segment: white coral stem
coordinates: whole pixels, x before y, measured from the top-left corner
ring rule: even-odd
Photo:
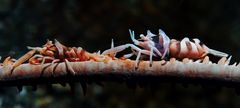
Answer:
[[[140,76],[169,77],[177,77],[195,79],[209,79],[234,82],[240,82],[240,66],[232,65],[226,65],[222,62],[218,64],[212,63],[208,61],[204,61],[204,63],[198,61],[194,63],[192,60],[184,59],[184,61],[178,61],[173,58],[168,61],[154,61],[151,68],[149,65],[149,61],[141,61],[137,69],[135,67],[135,61],[129,60],[111,60],[107,62],[97,62],[93,61],[77,62],[70,62],[67,64],[71,66],[75,74],[70,73],[65,63],[58,63],[60,64],[55,63],[53,64],[49,63],[41,65],[37,65],[23,64],[15,68],[11,75],[12,65],[2,66],[0,68],[0,86],[2,82],[15,81],[27,79],[49,78],[55,78],[67,76],[72,77],[84,76],[103,75],[101,76],[107,75],[111,75],[114,77],[123,75],[124,76]],[[7,83],[4,84],[7,85]],[[30,82],[33,83],[35,82]]]

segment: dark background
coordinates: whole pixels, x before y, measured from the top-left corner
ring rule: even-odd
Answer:
[[[234,0],[200,0],[198,1],[190,0],[121,0],[117,1],[109,0],[82,1],[76,0],[0,0],[0,53],[3,58],[9,55],[17,58],[27,52],[26,46],[40,46],[44,44],[47,39],[57,39],[64,44],[68,46],[80,46],[91,52],[110,48],[111,38],[115,39],[115,45],[120,45],[131,41],[129,36],[128,29],[134,30],[136,34],[145,33],[149,29],[157,34],[159,28],[163,29],[170,38],[174,38],[179,40],[185,37],[193,38],[197,37],[204,43],[211,48],[220,50],[234,56],[232,61],[239,61],[240,45],[240,1]],[[83,96],[81,88],[77,87],[75,93],[70,92],[69,87],[62,87],[55,85],[52,91],[46,90],[42,87],[35,92],[31,91],[31,87],[26,87],[19,95],[16,88],[1,88],[0,107],[30,108],[35,107],[35,108],[56,107],[62,108],[67,107],[79,107],[90,108],[101,107],[132,108],[137,107],[155,108],[164,107],[168,108],[183,107],[189,108],[194,107],[198,108],[213,107],[226,108],[233,107],[237,108],[240,107],[240,98],[233,89],[229,88],[205,87],[190,85],[184,88],[181,84],[164,83],[154,92],[147,88],[128,89],[125,84],[107,83],[103,88],[96,85],[91,85],[86,96]]]

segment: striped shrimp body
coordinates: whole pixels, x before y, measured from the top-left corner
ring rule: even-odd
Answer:
[[[13,69],[25,62],[28,61],[30,65],[31,64],[36,65],[41,65],[45,63],[56,63],[65,62],[67,66],[72,74],[76,73],[71,69],[71,67],[69,64],[69,62],[74,62],[89,61],[91,60],[99,62],[106,62],[106,61],[114,58],[107,56],[103,56],[98,53],[90,53],[86,51],[80,47],[76,48],[77,47],[67,47],[61,44],[59,41],[55,40],[54,44],[53,42],[48,40],[46,44],[41,47],[29,47],[27,48],[31,50],[17,60],[14,60],[14,61],[9,57],[5,59],[3,65],[10,64],[14,65],[13,66]]]
[[[171,40],[169,47],[170,57],[173,57],[181,59],[185,58],[194,59],[199,59],[203,58],[209,54],[211,54],[220,57],[227,57],[228,55],[228,54],[218,51],[208,48],[206,45],[202,44],[200,44],[200,40],[195,38],[196,39],[192,39],[193,41],[193,42],[189,40],[190,39],[186,37],[180,41],[178,41],[174,39]]]
[[[170,39],[160,28],[159,30],[159,34],[157,35],[150,32],[150,30],[147,31],[147,35],[140,34],[140,39],[135,39],[135,36],[134,31],[129,30],[130,36],[134,44],[129,43],[122,45],[114,47],[112,39],[112,44],[110,49],[104,51],[102,54],[115,55],[119,52],[124,50],[125,49],[130,47],[131,48],[133,52],[130,53],[123,56],[125,58],[129,58],[134,55],[136,55],[136,64],[134,65],[138,66],[138,64],[140,57],[145,56],[149,56],[150,63],[150,67],[152,65],[153,57],[156,57],[162,59],[166,58],[167,56],[181,59],[185,58],[194,59],[199,59],[203,58],[209,54],[210,54],[221,57],[226,57],[229,55],[228,54],[218,51],[209,48],[205,45],[204,44],[200,44],[200,40],[198,39],[193,39],[193,42],[186,38],[180,41],[174,40],[176,39]]]
[[[31,56],[27,56],[31,58],[29,58],[29,63],[32,64],[38,64],[49,63],[56,62],[73,61],[71,62],[78,61],[84,61],[88,59],[88,57],[84,50],[80,47],[76,48],[77,47],[67,47],[63,45],[59,42],[56,39],[53,45],[52,41],[47,41],[47,43],[41,47],[28,47],[28,49],[35,50],[35,54]]]
[[[73,62],[90,61],[88,60],[99,61],[104,61],[106,56],[102,56],[98,53],[90,53],[86,51],[80,47],[67,47],[63,45],[59,42],[56,39],[54,44],[53,45],[52,41],[48,41],[43,47],[27,47],[30,49],[35,50],[39,53],[37,54],[36,54],[29,59],[29,63],[32,64],[48,63],[55,62],[63,62],[68,61]]]

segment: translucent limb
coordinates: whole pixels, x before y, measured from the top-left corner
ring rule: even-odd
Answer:
[[[99,49],[97,52],[97,55],[100,55],[101,53],[101,51]]]
[[[155,36],[157,35],[154,34],[150,32],[152,31],[148,30],[147,29],[147,33],[146,37],[148,37],[150,39]]]
[[[152,66],[152,60],[153,52],[153,48],[151,46],[150,53],[150,66]]]
[[[73,69],[71,65],[70,65],[68,60],[66,59],[64,59],[66,65],[67,71],[68,71],[72,74],[74,75],[76,73]]]
[[[13,68],[15,68],[23,63],[28,60],[30,59],[28,58],[30,58],[35,54],[36,50],[32,50],[28,52],[17,60],[13,65]]]
[[[60,42],[55,39],[54,41],[54,45],[55,45],[57,49],[59,54],[59,58],[62,59],[64,58],[64,47]]]
[[[161,39],[162,37],[162,41],[163,43],[162,44],[164,49],[164,53],[162,55],[162,59],[167,55],[165,54],[169,53],[170,39],[165,33],[165,32],[162,31],[164,30],[159,29],[159,35]],[[160,40],[159,42],[161,42]]]
[[[44,48],[39,47],[35,47],[27,46],[27,49],[32,50],[34,50],[39,51],[43,49]]]
[[[111,49],[114,48],[114,40],[112,38],[111,45]],[[113,53],[112,56],[115,57],[117,53]]]
[[[132,41],[133,41],[135,45],[139,45],[139,41],[135,39],[135,36],[134,31],[132,31],[129,29],[130,36]]]
[[[130,54],[126,54],[122,57],[127,58],[129,58],[133,56],[134,55],[136,54],[132,53],[128,53]]]
[[[115,53],[120,52],[130,47],[132,49],[138,51],[136,52],[142,51],[143,54],[150,55],[150,51],[146,50],[143,50],[133,44],[124,44],[126,45],[121,45],[113,48],[111,49],[106,50],[101,54],[105,55]],[[156,56],[155,53],[154,56]]]
[[[139,61],[141,54],[142,51],[139,51],[135,61],[135,66],[137,69]]]
[[[52,57],[47,56],[43,56],[43,61],[42,59],[41,65],[43,65],[45,63],[46,59],[54,60],[54,58]]]
[[[150,47],[154,49],[152,50],[157,53],[158,56],[162,57],[162,54],[161,53],[156,47],[152,46]]]
[[[228,57],[228,55],[229,54],[225,53],[212,49],[208,48],[208,53],[214,55],[214,56],[223,57]]]
[[[112,38],[111,43],[111,48],[114,48],[114,40]]]
[[[197,48],[199,48],[203,50],[204,50],[208,51],[206,52],[215,56],[222,57],[228,57],[228,54],[223,52],[218,51],[207,47],[206,45],[202,45],[202,48],[200,45],[200,40],[196,38],[194,39],[192,40],[194,40],[196,45],[197,45]]]
[[[55,59],[51,62],[51,66],[52,65],[55,63],[59,62],[61,60],[57,59]]]

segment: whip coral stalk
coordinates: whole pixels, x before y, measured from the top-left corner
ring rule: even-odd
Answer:
[[[13,65],[0,66],[0,85],[3,86],[33,85],[42,84],[62,83],[64,82],[83,81],[82,83],[89,81],[97,82],[108,81],[126,81],[132,78],[149,77],[150,81],[152,77],[161,79],[165,77],[168,78],[181,78],[187,78],[190,84],[192,78],[194,82],[194,79],[209,80],[224,82],[231,82],[236,83],[240,81],[240,73],[239,71],[240,67],[235,64],[229,66],[229,61],[224,57],[216,64],[209,61],[207,56],[203,61],[194,61],[187,59],[183,59],[183,61],[178,61],[173,58],[168,61],[154,61],[151,67],[149,65],[149,61],[141,61],[138,68],[135,68],[135,61],[129,60],[130,59],[124,60],[110,60],[106,62],[87,61],[81,62],[57,63],[48,63],[40,65],[24,64],[17,67],[11,72]],[[75,73],[68,72],[73,70]]]

